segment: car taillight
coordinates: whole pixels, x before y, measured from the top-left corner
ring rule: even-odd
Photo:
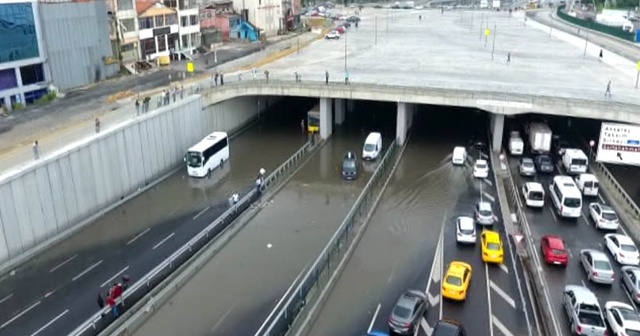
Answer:
[[[619,256],[622,258],[626,257],[623,255],[625,254],[620,253],[619,252]]]
[[[576,330],[577,334],[581,334],[582,332],[582,328],[579,324],[576,328]]]
[[[598,273],[597,272],[593,272],[593,276],[596,277],[598,276]]]

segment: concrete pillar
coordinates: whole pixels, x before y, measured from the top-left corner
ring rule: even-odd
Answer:
[[[352,112],[355,111],[355,101],[353,100],[347,100],[347,110],[348,112]]]
[[[337,125],[341,125],[344,123],[345,119],[345,114],[346,100],[344,99],[334,99],[335,105],[335,116],[334,123]]]
[[[402,145],[405,143],[408,130],[411,126],[411,117],[413,109],[412,104],[402,103],[398,103],[397,107],[396,140],[396,145]]]
[[[320,98],[320,135],[322,139],[327,139],[332,133],[332,118],[333,120],[332,111],[332,98]]]
[[[504,115],[498,114],[491,114],[491,122],[492,144],[492,149],[494,153],[499,153],[502,147],[502,143],[504,127],[504,119],[505,119]]]

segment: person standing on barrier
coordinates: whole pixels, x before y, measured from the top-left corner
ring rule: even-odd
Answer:
[[[232,196],[232,204],[234,205],[238,203],[239,201],[239,195],[238,193],[234,193]]]
[[[140,113],[140,103],[138,99],[136,99],[135,103],[136,115],[138,116]]]

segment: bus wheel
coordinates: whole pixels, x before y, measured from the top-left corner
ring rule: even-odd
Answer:
[[[224,163],[224,161],[222,158],[220,161],[220,167],[222,167]]]
[[[207,177],[210,178],[211,176],[211,174],[212,172],[210,168],[207,173]]]

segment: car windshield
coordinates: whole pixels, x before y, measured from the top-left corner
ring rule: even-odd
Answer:
[[[499,251],[500,249],[500,244],[496,243],[487,243],[487,249],[490,250],[495,251]]]
[[[479,169],[483,169],[487,168],[486,164],[484,163],[476,163],[475,167]]]
[[[616,214],[612,212],[603,212],[602,214],[602,218],[608,220],[613,221],[618,219]]]
[[[635,311],[627,309],[619,309],[620,314],[622,315],[625,321],[631,321],[640,322],[640,317]]]
[[[375,145],[373,144],[365,144],[364,146],[364,150],[368,152],[374,151],[375,147]]]
[[[447,276],[446,280],[444,281],[448,284],[456,286],[461,286],[462,284],[462,280],[460,277],[454,276]]]
[[[541,192],[536,191],[534,192],[529,192],[529,199],[532,200],[544,200],[544,194]]]
[[[351,169],[351,170],[356,168],[356,162],[353,160],[345,160],[343,163],[343,168],[346,169]]]
[[[202,157],[200,153],[198,152],[188,152],[186,156],[186,158],[188,166],[193,167],[200,167],[202,164]]]
[[[581,199],[579,198],[572,198],[568,197],[566,198],[565,199],[563,205],[570,208],[577,208],[581,207]]]
[[[400,318],[405,319],[409,318],[411,315],[411,310],[405,307],[398,305],[394,308],[393,315]]]
[[[464,234],[470,235],[470,234],[474,233],[474,230],[469,228],[466,229],[459,226],[459,231]]]
[[[571,161],[571,165],[576,165],[583,166],[587,164],[587,161],[584,159],[574,159]]]
[[[481,209],[480,211],[479,209],[479,214],[484,217],[487,217],[492,216],[492,212],[491,210]]]
[[[622,244],[621,245],[621,250],[627,252],[637,252],[637,250],[635,246],[634,245]]]
[[[595,260],[594,263],[594,268],[600,270],[612,270],[610,263],[606,261],[602,260]]]
[[[544,157],[539,157],[539,160],[541,164],[551,164],[551,159],[549,157],[543,156]]]
[[[533,162],[529,161],[523,161],[522,164],[523,167],[528,168],[533,168]]]

